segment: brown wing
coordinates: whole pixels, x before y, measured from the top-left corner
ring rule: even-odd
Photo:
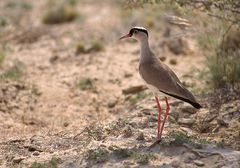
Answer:
[[[155,61],[147,62],[140,64],[139,69],[139,71],[142,77],[147,83],[148,84],[152,85],[159,89],[159,91],[160,91],[171,96],[189,103],[193,105],[194,107],[198,108],[202,107],[197,102],[192,93],[189,91],[183,86],[178,78],[174,72],[166,65],[160,62],[161,61],[157,62],[155,59]]]

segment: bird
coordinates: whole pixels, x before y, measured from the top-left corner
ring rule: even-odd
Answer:
[[[202,108],[201,104],[197,101],[193,94],[188,90],[186,89],[177,76],[167,65],[162,62],[158,58],[151,50],[149,44],[149,34],[147,29],[143,27],[136,26],[131,28],[128,34],[124,35],[119,40],[128,38],[132,38],[136,40],[140,43],[140,52],[139,67],[139,71],[140,75],[145,82],[147,86],[153,93],[157,104],[158,112],[157,140],[150,146],[153,146],[161,141],[162,137],[162,133],[164,128],[165,123],[169,114],[170,108],[168,101],[168,96],[181,100],[188,103],[194,107],[194,108],[198,109]],[[163,93],[165,95],[166,111],[161,126],[161,117],[162,111],[160,103],[158,97],[159,93]]]

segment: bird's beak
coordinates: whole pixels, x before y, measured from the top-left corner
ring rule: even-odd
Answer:
[[[126,38],[132,37],[131,36],[131,34],[127,34],[119,38],[119,40]]]

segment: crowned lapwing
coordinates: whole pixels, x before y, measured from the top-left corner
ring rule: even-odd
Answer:
[[[128,38],[130,37],[135,39],[139,41],[141,50],[140,51],[139,72],[144,81],[145,81],[148,88],[151,89],[155,96],[155,100],[157,104],[158,110],[158,123],[157,140],[155,144],[161,141],[161,138],[165,123],[169,113],[170,109],[167,96],[169,96],[179,99],[190,104],[195,108],[200,109],[201,105],[197,101],[191,92],[185,88],[179,79],[173,71],[166,65],[159,60],[157,56],[156,57],[149,47],[148,36],[148,32],[145,28],[141,27],[133,27],[126,35],[121,37],[120,39]],[[166,95],[165,97],[166,107],[166,111],[161,128],[160,129],[161,121],[161,114],[162,110],[158,98],[158,93],[163,93]]]

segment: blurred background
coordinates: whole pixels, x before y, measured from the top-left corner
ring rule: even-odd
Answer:
[[[145,139],[146,143],[153,140],[155,133],[157,114],[156,108],[152,94],[145,86],[138,73],[139,45],[135,40],[118,41],[119,37],[128,33],[132,26],[142,26],[148,28],[150,45],[155,54],[177,74],[185,86],[194,93],[204,108],[197,112],[186,104],[170,97],[171,110],[165,134],[167,137],[178,138],[191,142],[202,137],[204,142],[213,142],[218,145],[230,147],[235,150],[240,150],[240,85],[240,57],[239,2],[229,1],[198,1],[184,0],[174,1],[170,0],[160,1],[151,0],[147,1],[137,0],[104,0],[100,1],[88,0],[1,0],[0,6],[0,139],[3,144],[1,151],[0,164],[6,166],[23,163],[31,167],[39,165],[32,153],[34,151],[40,152],[45,166],[59,165],[67,158],[60,156],[59,152],[76,148],[84,149],[87,154],[82,158],[87,160],[76,165],[90,165],[106,163],[114,157],[109,150],[97,148],[100,142],[104,141],[116,145],[123,144],[130,149],[127,145],[130,137],[136,142],[136,136]],[[145,164],[159,165],[164,162],[170,165],[169,159],[162,162],[145,152],[143,158],[130,152],[129,157],[134,160],[132,165]],[[37,141],[31,152],[30,146],[22,147],[33,141]],[[126,139],[111,140],[106,137],[122,137]],[[12,143],[12,139],[19,140],[18,144]],[[217,158],[208,157],[209,161],[214,165],[211,161]],[[91,146],[100,150],[92,151]],[[84,151],[78,149],[77,155]],[[39,139],[30,139],[35,136]],[[77,156],[72,153],[68,156]],[[52,159],[53,154],[58,155]],[[17,145],[20,150],[15,150]],[[163,100],[162,94],[159,99]],[[189,163],[197,166],[194,162]]]

